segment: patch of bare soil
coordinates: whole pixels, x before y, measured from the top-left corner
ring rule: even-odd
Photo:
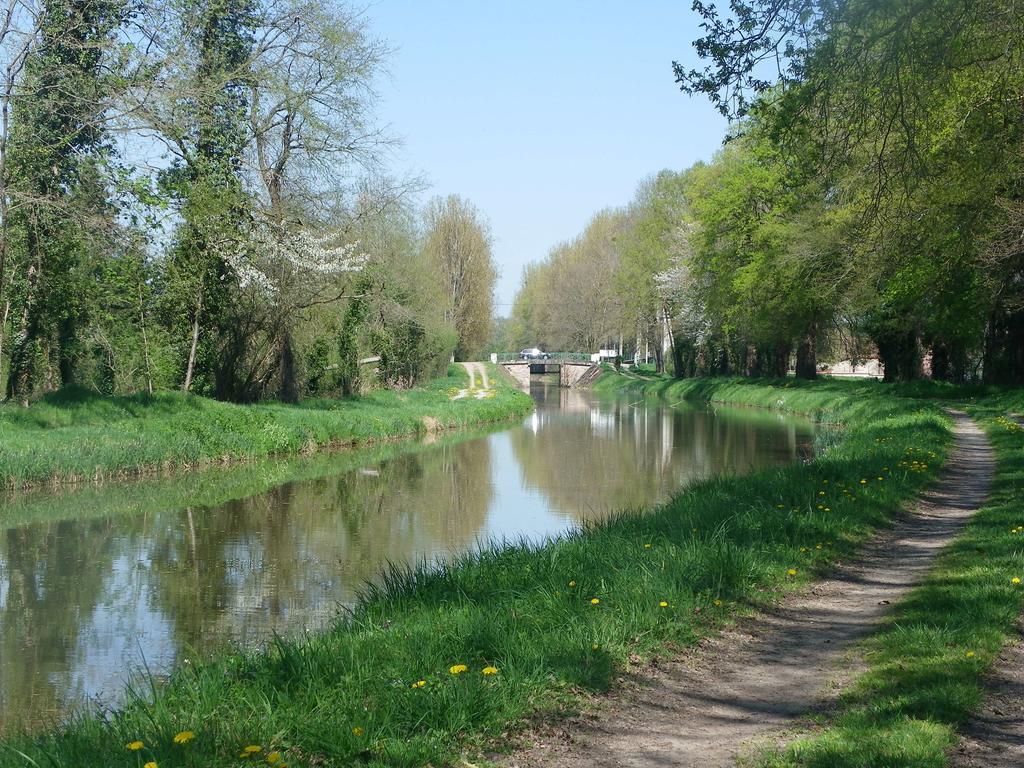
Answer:
[[[981,429],[963,413],[955,413],[955,447],[939,480],[892,529],[880,534],[854,562],[841,566],[830,578],[708,641],[686,656],[628,676],[616,693],[601,700],[596,712],[532,734],[533,746],[503,761],[510,768],[589,766],[647,768],[670,766],[729,766],[755,742],[784,742],[787,730],[803,723],[808,715],[827,708],[858,670],[854,644],[877,627],[889,607],[924,577],[940,550],[948,544],[987,497],[994,468],[994,455]]]

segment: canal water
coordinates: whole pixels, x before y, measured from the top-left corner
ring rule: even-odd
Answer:
[[[0,732],[52,723],[85,706],[117,704],[128,670],[146,668],[155,675],[230,643],[257,646],[276,634],[291,635],[323,627],[390,563],[433,562],[498,540],[541,540],[619,510],[654,505],[694,480],[802,460],[813,451],[814,431],[810,422],[761,411],[699,407],[631,396],[609,399],[539,381],[531,386],[537,409],[520,424],[484,433],[452,434],[426,442],[270,462],[56,494],[36,494],[0,500]]]

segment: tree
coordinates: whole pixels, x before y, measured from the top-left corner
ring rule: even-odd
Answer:
[[[163,86],[159,99],[145,110],[150,125],[173,153],[175,162],[161,177],[163,188],[176,203],[181,220],[165,273],[165,311],[180,341],[183,373],[182,388],[188,392],[199,379],[201,390],[225,399],[248,400],[250,382],[240,381],[235,367],[243,353],[245,329],[235,322],[242,316],[233,305],[238,278],[222,254],[237,251],[237,244],[252,209],[243,185],[242,166],[247,144],[249,66],[256,22],[255,10],[250,0],[189,0],[173,9],[167,39],[162,41]]]
[[[632,220],[623,246],[618,276],[618,290],[623,296],[623,311],[628,322],[632,324],[638,338],[654,342],[657,371],[665,370],[664,352],[670,337],[671,318],[667,314],[667,307],[655,278],[669,268],[674,234],[684,215],[688,180],[684,174],[663,171],[640,186],[631,208]]]
[[[8,396],[26,402],[44,374],[46,388],[73,383],[80,352],[80,331],[89,309],[90,270],[104,248],[114,214],[107,196],[104,166],[111,152],[105,121],[118,71],[108,65],[116,34],[129,10],[120,0],[45,0],[40,7],[36,35],[21,64],[16,57],[11,66],[24,66],[24,79],[16,88],[4,166],[6,205],[15,198],[19,204],[6,212],[1,259],[13,258],[14,280],[9,301],[17,329],[13,343],[7,387]],[[50,372],[56,362],[56,375]]]
[[[610,342],[617,345],[622,325],[622,304],[615,277],[620,267],[622,243],[628,231],[629,217],[624,211],[607,210],[596,213],[579,237],[555,247],[543,262],[526,267],[511,313],[509,335],[511,348],[540,346],[549,349],[589,353]]]
[[[425,217],[427,229],[425,251],[434,267],[442,274],[446,290],[445,319],[455,328],[458,338],[455,354],[456,359],[472,359],[482,351],[490,335],[493,312],[493,292],[497,274],[491,251],[490,234],[481,214],[471,203],[455,195],[444,198],[436,198],[428,204]]]
[[[1020,101],[1024,93],[1021,46],[1024,35],[1024,11],[1014,2],[971,0],[825,3],[808,0],[740,0],[721,11],[716,3],[698,4],[707,32],[695,45],[707,63],[696,70],[675,65],[677,80],[686,92],[706,94],[728,116],[758,115],[768,137],[789,163],[804,165],[803,176],[820,181],[830,206],[851,210],[846,272],[857,290],[855,308],[873,334],[891,374],[903,378],[919,375],[921,354],[930,346],[936,375],[963,379],[976,356],[988,381],[1024,381],[1023,335],[1022,268],[1018,238],[1006,214],[1020,198]],[[766,77],[768,59],[780,62],[774,76]]]

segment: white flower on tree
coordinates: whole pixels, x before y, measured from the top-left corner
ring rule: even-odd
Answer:
[[[253,219],[250,229],[239,238],[221,242],[217,246],[221,256],[231,268],[243,289],[251,289],[268,297],[277,297],[291,286],[302,285],[314,294],[340,276],[360,271],[367,263],[368,255],[360,251],[359,242],[345,242],[341,234],[334,231],[319,231],[300,224],[292,228],[278,226],[262,215]]]

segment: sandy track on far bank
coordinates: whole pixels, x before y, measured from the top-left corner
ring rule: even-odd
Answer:
[[[490,385],[486,365],[479,362],[464,362],[460,364],[465,368],[470,380],[469,385],[469,389],[481,389],[486,390],[490,389]],[[478,375],[480,379],[480,384],[478,388],[476,382]]]
[[[519,768],[550,767],[645,768],[730,766],[752,741],[781,740],[784,730],[798,724],[804,716],[829,704],[855,673],[854,644],[875,629],[889,607],[924,577],[942,548],[948,545],[988,496],[995,464],[993,451],[978,425],[964,414],[955,413],[955,446],[940,479],[895,526],[868,544],[855,562],[840,567],[832,577],[784,601],[781,605],[704,642],[695,652],[655,668],[629,674],[622,689],[603,701],[594,715],[576,718],[533,734],[534,746],[503,761],[503,765]]]

